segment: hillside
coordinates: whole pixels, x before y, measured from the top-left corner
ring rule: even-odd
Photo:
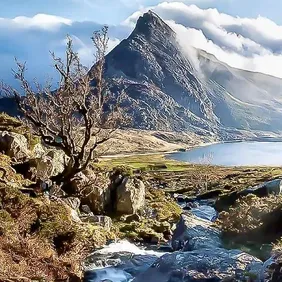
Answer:
[[[112,78],[122,78],[123,82],[116,85],[115,92],[124,90],[127,94],[127,102],[132,105],[132,114],[134,118],[134,126],[141,129],[187,131],[193,131],[200,134],[214,133],[219,136],[228,138],[231,132],[237,134],[236,130],[279,132],[282,128],[281,120],[282,114],[281,110],[282,96],[282,80],[274,77],[259,73],[254,73],[233,68],[219,61],[212,55],[200,50],[193,51],[198,57],[191,60],[188,54],[179,43],[175,32],[153,12],[149,12],[140,17],[132,34],[124,40],[111,52],[106,56],[106,76]],[[199,63],[196,67],[194,61],[198,59]]]

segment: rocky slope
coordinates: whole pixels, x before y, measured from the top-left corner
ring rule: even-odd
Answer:
[[[153,12],[149,12],[140,17],[132,34],[124,40],[111,52],[106,56],[106,76],[110,78],[123,78],[113,86],[113,90],[117,92],[126,91],[128,106],[130,104],[135,127],[146,129],[185,131],[190,130],[200,134],[214,133],[224,138],[228,138],[233,134],[239,134],[238,130],[277,131],[282,130],[282,125],[279,121],[282,116],[281,110],[282,96],[282,80],[277,78],[262,74],[250,72],[233,68],[219,61],[212,55],[200,50],[194,50],[194,55],[198,58],[191,58],[179,43],[176,33]]]

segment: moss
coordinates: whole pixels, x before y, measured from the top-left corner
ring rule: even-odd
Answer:
[[[123,165],[125,166],[118,166],[113,168],[112,171],[113,174],[122,175],[123,177],[132,176],[133,174],[133,169],[131,167],[127,166]]]
[[[146,197],[148,202],[149,207],[153,208],[155,210],[156,214],[157,220],[163,222],[161,221],[177,222],[179,219],[182,212],[182,210],[178,204],[172,199],[171,198],[166,196],[164,191],[157,189],[148,189],[146,193]]]
[[[0,236],[7,235],[5,236],[10,236],[10,235],[15,227],[13,218],[11,216],[8,212],[4,210],[0,210]]]

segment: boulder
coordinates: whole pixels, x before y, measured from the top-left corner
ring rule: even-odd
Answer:
[[[35,144],[32,150],[32,151],[33,158],[37,158],[35,159],[43,157],[46,153],[45,149],[41,143],[36,143],[38,144]]]
[[[75,197],[69,197],[61,199],[70,207],[74,210],[78,210],[80,206],[81,202],[79,198]]]
[[[178,224],[177,225],[173,235],[171,243],[174,250],[178,250],[191,251],[206,248],[217,248],[222,246],[221,237],[220,239],[221,232],[217,228],[213,227],[211,222],[207,220],[198,217],[189,212],[182,215]]]
[[[101,174],[96,174],[91,171],[87,171],[86,175],[81,172],[80,175],[80,179],[76,180],[76,184],[77,188],[74,188],[79,190],[83,189],[83,193],[84,195],[82,199],[82,204],[88,206],[91,211],[95,214],[103,214],[107,211],[109,206],[114,204],[111,199],[111,195],[110,182],[109,178],[105,175]]]
[[[28,148],[28,142],[26,137],[20,134],[14,133],[15,132],[0,131],[0,151],[9,156],[12,158],[14,158],[18,161],[26,160],[26,159],[30,157],[30,152]]]
[[[116,211],[121,214],[134,214],[143,209],[145,205],[145,185],[140,179],[132,177],[125,177],[122,182],[117,188],[116,192],[117,196],[116,201]]]
[[[38,176],[44,179],[51,178],[49,177],[55,176],[62,172],[63,172],[66,161],[67,162],[68,158],[63,151],[59,150],[49,150],[48,152],[35,159],[30,160],[30,163],[36,168]]]
[[[154,282],[158,281],[165,282],[213,282],[228,281],[259,281],[260,271],[263,263],[258,259],[250,255],[238,250],[227,250],[220,248],[214,248],[210,249],[202,249],[189,252],[177,252],[166,254],[160,258],[146,271],[137,276],[132,282]]]
[[[280,179],[274,179],[276,180],[269,181],[262,184],[254,187],[248,188],[238,193],[240,197],[241,196],[245,196],[249,194],[253,194],[259,197],[265,197],[271,195],[277,195],[281,194],[282,190],[282,180]]]
[[[261,270],[261,281],[275,282],[279,282],[282,281],[282,256],[281,252],[279,252],[264,262],[263,266]]]
[[[218,216],[218,214],[216,210],[213,207],[205,205],[200,205],[200,206],[193,208],[190,211],[196,216],[203,219],[210,221],[215,222]]]

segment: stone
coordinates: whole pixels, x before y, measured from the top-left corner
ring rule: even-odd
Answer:
[[[78,210],[80,206],[81,202],[79,198],[75,197],[69,197],[61,199],[69,206],[74,210]]]
[[[0,131],[0,152],[2,152],[10,157],[15,159],[17,161],[21,161],[25,160],[29,158],[31,153],[30,152],[28,148],[28,142],[26,137],[20,134],[14,133],[15,132]]]
[[[84,275],[84,282],[107,282],[120,281],[124,282],[129,281],[133,278],[147,270],[157,259],[157,257],[153,255],[135,255],[131,253],[125,253],[121,252],[117,254],[116,253],[107,255],[103,254],[101,255],[94,253],[92,257],[95,258],[91,265]],[[102,268],[106,266],[106,268]]]
[[[137,214],[132,214],[134,215],[129,215],[125,217],[124,221],[127,223],[131,223],[133,221],[140,222],[141,220],[141,216]]]
[[[255,276],[258,282],[259,272],[262,266],[262,262],[258,259],[239,250],[227,250],[220,248],[213,248],[211,249],[201,249],[189,252],[177,252],[166,254],[153,263],[149,269],[135,278],[132,282],[154,282],[158,281],[167,282],[197,282],[195,281],[204,282],[237,281],[252,281],[247,279]]]
[[[281,194],[282,190],[282,180],[280,179],[274,179],[276,180],[269,181],[262,184],[254,187],[248,188],[238,193],[240,197],[241,196],[245,196],[249,194],[253,194],[259,197],[265,197],[271,195],[277,195]]]
[[[102,174],[96,174],[92,171],[88,171],[87,174],[81,172],[81,176],[80,180],[75,180],[78,191],[82,189],[84,190],[82,200],[82,205],[87,205],[94,214],[104,214],[108,209],[110,205],[115,206],[111,198],[110,179],[106,176]],[[86,188],[83,187],[86,185]]]
[[[116,210],[118,213],[123,214],[134,214],[143,209],[145,205],[145,185],[140,179],[131,177],[125,177],[122,182],[117,188]]]
[[[81,211],[87,214],[90,214],[92,212],[89,206],[87,205],[82,205],[81,207]]]
[[[63,151],[59,150],[50,150],[43,155],[43,156],[30,160],[30,163],[36,168],[38,177],[42,178],[43,179],[47,179],[53,176],[55,176],[62,172],[63,172],[65,165],[66,162],[67,164],[68,158]]]
[[[190,210],[192,214],[193,214],[200,218],[213,222],[215,222],[218,216],[218,214],[216,210],[213,207],[205,205],[200,205],[199,207],[193,208]]]
[[[83,222],[87,222],[93,224],[102,226],[105,230],[110,231],[110,230],[112,226],[112,219],[110,217],[106,216],[101,216],[97,215],[89,214],[90,215],[82,216],[80,218]]]
[[[35,144],[32,150],[32,154],[33,158],[39,158],[43,157],[46,153],[45,149],[41,143],[36,143],[38,144]]]
[[[191,251],[206,248],[217,248],[222,246],[221,237],[220,239],[221,233],[217,228],[213,227],[211,222],[197,217],[190,212],[186,212],[186,214],[181,215],[180,220],[177,225],[172,238],[172,246],[174,250],[180,250]]]

